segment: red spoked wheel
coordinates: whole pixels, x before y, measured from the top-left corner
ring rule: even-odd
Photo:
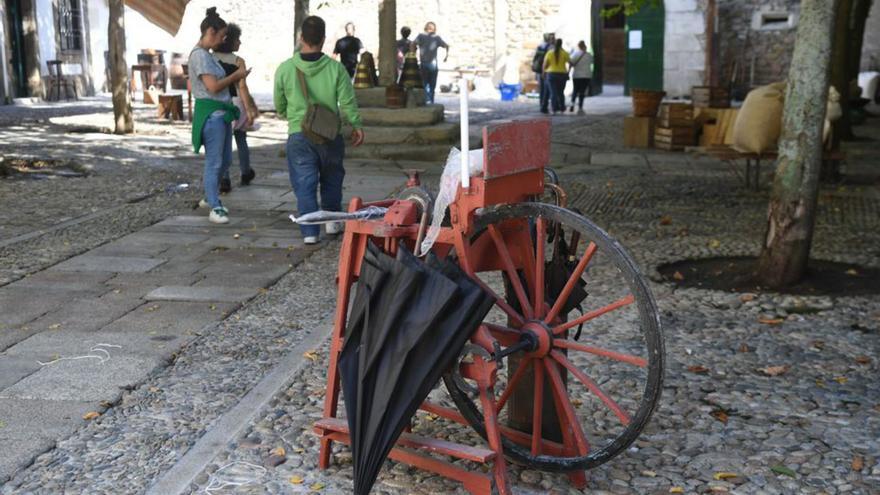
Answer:
[[[505,454],[514,460],[546,471],[571,471],[598,466],[626,449],[643,430],[658,402],[662,390],[664,350],[656,304],[634,261],[613,238],[587,219],[568,210],[539,202],[488,207],[477,212],[474,231],[458,261],[496,300],[496,304],[483,323],[497,343],[490,355],[503,367],[493,388]],[[456,366],[443,377],[451,398],[472,427],[485,438],[484,413],[473,382],[461,376]],[[475,348],[468,345],[460,360],[467,361]]]

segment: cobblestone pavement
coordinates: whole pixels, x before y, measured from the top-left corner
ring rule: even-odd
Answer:
[[[839,298],[733,294],[692,289],[676,289],[660,282],[655,270],[661,263],[692,257],[753,254],[757,251],[767,193],[745,191],[725,164],[684,154],[623,150],[620,141],[620,105],[610,105],[607,115],[557,117],[554,123],[554,163],[575,206],[623,242],[649,277],[662,313],[668,358],[663,401],[645,432],[629,451],[589,473],[590,488],[600,493],[667,493],[676,486],[686,493],[872,493],[880,482],[880,390],[875,382],[880,356],[880,302],[877,297]],[[1,493],[135,493],[143,491],[169,469],[296,344],[315,328],[325,328],[333,309],[337,246],[332,242],[297,265],[240,309],[214,304],[230,317],[201,326],[163,367],[100,407],[101,416],[41,444],[46,452],[0,488]],[[230,438],[189,488],[194,493],[351,493],[351,455],[346,447],[335,445],[331,469],[323,472],[316,469],[317,443],[310,425],[321,416],[326,373],[326,342],[302,358],[306,366],[239,437]],[[880,266],[877,210],[878,194],[872,141],[850,147],[849,173],[859,181],[823,189],[814,257]],[[390,461],[378,480],[374,493],[460,493],[459,485]],[[401,164],[349,163],[348,193],[375,197],[399,184]],[[517,493],[575,493],[564,476],[511,466]],[[222,232],[234,253],[259,255],[287,249],[233,226]],[[137,229],[168,219],[135,236],[195,235],[190,212],[167,213]],[[414,432],[478,444],[473,433],[419,413]],[[486,102],[486,121],[529,110]],[[261,188],[279,188],[282,173],[276,163],[259,176]],[[239,280],[255,267],[246,260],[238,272],[211,274],[217,280]],[[277,148],[267,145],[261,156],[265,162],[278,161]],[[774,377],[757,370],[771,366],[789,367]],[[270,453],[284,447],[286,461],[277,466]],[[265,198],[241,198],[263,211]],[[243,236],[253,251],[234,250]],[[283,140],[283,132],[270,131],[266,139]],[[735,473],[735,478],[714,479],[718,472]],[[780,318],[779,326],[759,323]],[[149,302],[140,311],[154,315]],[[877,126],[868,129],[878,139]]]

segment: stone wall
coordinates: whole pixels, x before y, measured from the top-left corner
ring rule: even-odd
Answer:
[[[741,98],[750,88],[786,79],[793,49],[799,12],[799,0],[718,0],[720,44],[720,81],[725,85],[735,76],[734,94]]]
[[[664,89],[669,97],[689,96],[693,85],[702,85],[705,71],[705,0],[666,0],[664,3],[665,9],[664,58]]]

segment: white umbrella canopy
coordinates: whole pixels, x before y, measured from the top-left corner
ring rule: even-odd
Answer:
[[[125,5],[138,12],[151,22],[169,33],[174,37],[180,28],[186,8],[190,0],[125,0]]]

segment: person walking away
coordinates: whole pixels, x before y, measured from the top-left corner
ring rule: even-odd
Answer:
[[[233,103],[242,114],[233,124],[233,135],[238,152],[241,186],[247,186],[255,178],[256,174],[250,164],[250,157],[247,139],[247,130],[253,127],[255,119],[259,116],[259,112],[247,85],[246,79],[242,79],[238,84],[229,87]],[[246,66],[246,62],[235,54],[240,48],[241,29],[237,24],[229,23],[227,27],[226,37],[223,43],[213,51],[213,56],[229,76],[241,67]],[[230,192],[231,188],[231,182],[228,167],[226,173],[221,179],[220,186],[220,193]]]
[[[541,113],[549,113],[549,84],[546,79],[544,72],[544,60],[548,51],[554,47],[555,37],[555,33],[545,33],[543,42],[537,47],[532,63],[532,69],[539,84],[539,101]]]
[[[437,54],[439,48],[441,47],[445,49],[444,63],[447,61],[449,53],[449,46],[440,36],[436,34],[436,24],[433,22],[428,22],[425,26],[425,32],[419,34],[414,41],[418,48],[419,52],[421,77],[426,91],[426,103],[431,105],[434,101],[434,96],[436,88],[438,71]]]
[[[365,51],[363,44],[360,39],[355,37],[355,24],[349,21],[345,26],[346,36],[337,40],[334,49],[334,57],[342,63],[348,73],[350,78],[354,77],[360,54]]]
[[[329,211],[341,211],[343,182],[345,171],[343,165],[345,146],[344,141],[338,130],[335,138],[320,144],[311,141],[303,131],[303,119],[310,104],[318,104],[340,115],[340,110],[353,129],[351,136],[353,146],[358,146],[364,142],[364,133],[351,79],[342,64],[324,55],[321,51],[326,35],[325,21],[317,16],[309,16],[303,22],[300,36],[301,50],[279,66],[275,75],[274,92],[274,103],[278,115],[288,119],[288,137],[286,152],[290,181],[296,195],[299,216],[319,210],[318,192],[320,188],[320,208]],[[300,225],[305,244],[316,244],[319,240],[320,227],[316,225]],[[343,229],[340,221],[326,225],[327,234],[337,234]]]
[[[228,223],[228,210],[222,206],[219,197],[219,183],[232,161],[232,128],[231,123],[240,117],[240,110],[233,104],[229,88],[246,78],[250,71],[243,66],[237,68],[233,75],[227,75],[226,72],[207,50],[219,47],[226,35],[227,24],[217,13],[215,7],[207,9],[206,16],[200,25],[201,37],[189,56],[189,71],[195,104],[192,126],[192,140],[194,151],[198,153],[203,144],[205,148],[205,164],[203,177],[205,197],[199,204],[210,208],[209,222],[223,224]]]
[[[411,28],[405,26],[400,29],[401,39],[396,41],[397,72],[397,75],[395,81],[399,80],[402,71],[406,53],[408,53],[413,42],[408,38],[411,34]]]
[[[584,100],[591,81],[593,57],[587,50],[586,43],[582,40],[578,44],[577,48],[572,52],[570,65],[572,69],[573,90],[570,111],[574,113],[575,103],[577,102],[579,115],[584,114],[583,107]]]
[[[568,76],[569,69],[568,65],[570,60],[569,53],[562,49],[563,39],[556,39],[554,49],[548,52],[545,57],[543,69],[548,81],[550,89],[550,101],[553,114],[565,111],[565,100],[564,91]]]

